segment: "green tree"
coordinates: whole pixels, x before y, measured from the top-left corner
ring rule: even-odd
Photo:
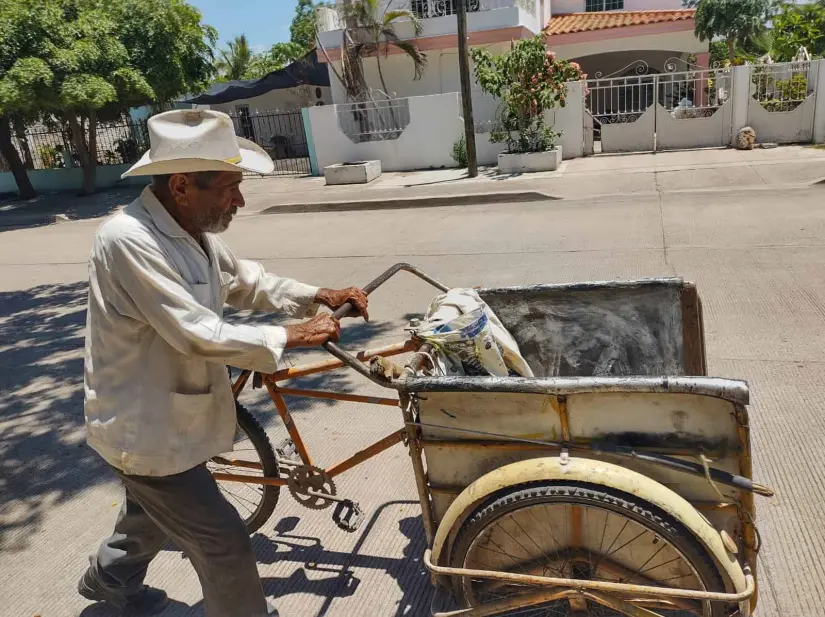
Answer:
[[[99,120],[116,116],[129,106],[141,104],[154,98],[153,90],[140,72],[130,65],[127,49],[118,38],[117,24],[101,5],[91,0],[43,0],[34,7],[24,0],[13,0],[8,4],[9,30],[25,33],[16,39],[19,43],[11,54],[14,61],[0,82],[0,106],[7,112],[51,114],[68,124],[74,146],[83,169],[83,193],[88,194],[94,191],[97,160],[97,128]]]
[[[312,0],[298,0],[293,19],[290,26],[290,42],[300,46],[304,51],[296,57],[302,56],[315,47],[315,43],[317,31],[315,8],[316,8]]]
[[[154,92],[158,111],[169,109],[174,101],[183,95],[200,92],[208,86],[214,74],[214,59],[212,50],[217,40],[217,31],[212,27],[202,24],[200,11],[182,0],[120,0],[106,4],[119,25],[119,38],[129,52],[131,64],[142,73]]]
[[[83,191],[88,194],[94,190],[97,163],[97,129],[99,122],[121,118],[129,107],[147,104],[157,100],[167,103],[182,94],[200,90],[207,82],[212,70],[210,43],[214,38],[214,30],[200,24],[200,14],[181,0],[122,0],[116,3],[92,0],[8,0],[0,5],[0,112],[5,117],[12,115],[30,120],[39,117],[62,128],[67,126],[83,172]],[[6,133],[0,121],[0,144],[6,157]],[[21,194],[25,192],[16,173]],[[12,156],[9,162],[14,169],[16,162]]]
[[[494,57],[485,49],[472,47],[471,52],[477,82],[485,92],[501,100],[502,104],[498,119],[499,125],[490,136],[490,141],[507,143],[509,153],[546,151],[553,147],[555,139],[560,135],[545,123],[544,111],[566,105],[568,82],[586,79],[578,63],[557,59],[554,52],[546,50],[544,37],[540,35],[533,38],[520,40],[512,44],[509,51]]]
[[[421,78],[427,66],[427,56],[412,42],[400,39],[396,31],[396,26],[399,21],[411,22],[416,36],[421,36],[422,26],[416,15],[410,11],[401,9],[389,10],[381,0],[359,0],[342,5],[343,18],[347,26],[349,38],[352,42],[352,50],[357,57],[375,56],[380,81],[385,94],[389,94],[381,66],[381,56],[386,57],[391,46],[400,50],[409,57],[413,64],[415,81]]]
[[[233,41],[228,43],[228,49],[220,50],[220,57],[216,65],[216,68],[222,77],[227,80],[233,80],[246,79],[254,61],[254,55],[249,46],[245,34],[237,36]]]
[[[711,41],[716,38],[724,39],[728,47],[729,60],[734,61],[736,56],[736,43],[757,35],[765,29],[766,22],[769,18],[773,5],[772,0],[700,0],[697,5],[695,19],[695,34],[702,41]]]
[[[779,61],[791,61],[801,47],[805,47],[812,56],[822,56],[825,51],[825,7],[821,4],[808,4],[802,5],[784,4],[780,13],[773,18],[773,28],[771,32],[772,47],[771,51],[773,59]]]

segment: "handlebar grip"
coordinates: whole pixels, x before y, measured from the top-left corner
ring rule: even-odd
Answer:
[[[353,309],[353,305],[348,302],[337,309],[333,312],[332,317],[337,320],[339,320],[348,315]]]

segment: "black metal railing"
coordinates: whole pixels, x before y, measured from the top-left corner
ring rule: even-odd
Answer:
[[[289,112],[236,113],[231,114],[236,134],[257,143],[271,156],[275,165],[274,175],[303,175],[311,173],[307,138],[301,111]],[[32,170],[80,167],[80,160],[68,129],[55,129],[40,125],[26,129],[25,135],[13,135],[12,140],[26,169]],[[145,121],[132,121],[106,124],[97,127],[97,165],[119,165],[136,163],[149,147],[148,129]],[[9,171],[8,163],[0,155],[0,172]]]
[[[301,111],[281,112],[274,111],[250,112],[242,108],[229,115],[233,121],[237,135],[254,142],[269,154],[275,165],[274,175],[301,175],[311,173],[308,142],[303,117]]]

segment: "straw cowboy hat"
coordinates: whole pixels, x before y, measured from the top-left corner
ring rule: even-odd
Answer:
[[[159,175],[208,171],[248,171],[264,174],[270,173],[275,169],[271,157],[261,148],[251,141],[236,136],[232,120],[226,113],[209,110],[173,110],[153,116],[147,121],[151,147],[134,166],[120,177]]]

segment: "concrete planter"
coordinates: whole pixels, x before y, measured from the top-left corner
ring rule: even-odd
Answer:
[[[498,168],[500,173],[520,173],[546,171],[553,171],[557,170],[562,160],[562,146],[556,146],[551,150],[540,152],[536,152],[512,154],[504,153],[498,155]]]
[[[324,175],[327,185],[364,184],[368,183],[379,177],[382,173],[381,164],[381,160],[372,160],[350,163],[334,164],[324,168]]]

